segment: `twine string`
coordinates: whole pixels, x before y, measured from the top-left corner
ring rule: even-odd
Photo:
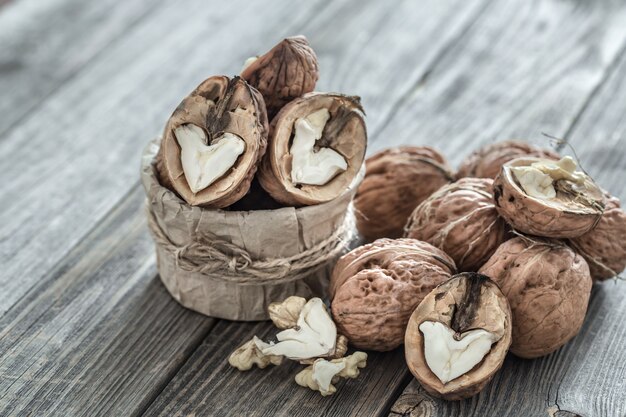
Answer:
[[[348,211],[343,223],[327,238],[308,249],[291,256],[282,258],[255,259],[243,248],[214,235],[208,234],[200,235],[193,241],[185,245],[179,246],[173,243],[158,224],[154,214],[147,205],[147,215],[149,229],[156,243],[165,250],[172,254],[178,267],[189,272],[198,272],[216,279],[233,283],[244,284],[277,284],[300,279],[326,265],[328,261],[334,259],[341,254],[355,235],[355,219],[351,207]]]

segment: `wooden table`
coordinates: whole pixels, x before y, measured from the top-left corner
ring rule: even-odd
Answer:
[[[341,384],[337,394],[326,399],[293,383],[297,364],[241,373],[227,365],[227,356],[241,341],[273,333],[269,323],[238,323],[208,318],[181,307],[170,297],[157,277],[153,247],[141,208],[144,197],[138,181],[140,151],[157,134],[180,99],[208,75],[237,73],[246,57],[264,51],[286,35],[305,33],[320,58],[321,78],[317,89],[361,95],[367,112],[371,151],[403,143],[435,145],[456,165],[469,150],[489,141],[518,137],[547,145],[540,132],[566,138],[577,151],[586,170],[615,195],[626,199],[626,3],[617,1],[434,0],[383,2],[309,0],[305,1],[99,0],[0,0],[0,416],[273,416],[611,416],[626,417],[626,284],[617,280],[595,285],[584,328],[576,338],[553,355],[533,361],[508,357],[502,370],[479,396],[463,402],[441,402],[424,393],[405,368],[402,349],[386,354],[372,353],[361,377]]]

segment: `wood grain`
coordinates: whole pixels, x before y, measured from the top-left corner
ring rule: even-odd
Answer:
[[[316,1],[300,5],[283,0],[272,10],[256,2],[235,1],[224,3],[222,7],[207,7],[204,1],[188,0],[181,3],[168,3],[131,29],[125,37],[103,53],[49,98],[19,126],[11,130],[0,143],[0,201],[0,263],[7,266],[0,271],[0,316],[16,302],[91,229],[119,202],[135,183],[138,173],[140,153],[149,138],[157,134],[179,101],[208,75],[238,72],[245,57],[253,52],[246,49],[260,50],[286,34],[296,32],[309,17],[307,13],[318,7]],[[229,26],[218,24],[237,14],[240,27],[235,38]],[[193,20],[164,30],[165,22],[184,21],[194,15]],[[291,22],[280,26],[288,15]],[[282,27],[279,34],[274,27]],[[264,25],[254,24],[263,20]]]
[[[375,137],[386,137],[386,146],[408,142],[434,145],[443,150],[453,163],[459,163],[469,149],[482,143],[518,137],[546,144],[542,131],[563,135],[586,102],[588,97],[604,79],[606,69],[617,56],[626,35],[626,14],[622,3],[610,1],[580,2],[566,2],[554,0],[519,1],[495,1],[485,10],[466,34],[429,71],[427,77],[412,85],[406,85],[402,96],[386,97],[393,112],[374,132]],[[383,141],[376,141],[374,147],[383,146]]]
[[[156,277],[153,242],[148,235],[141,207],[145,197],[137,187],[134,192],[100,225],[69,254],[42,282],[29,293],[19,309],[13,309],[0,320],[0,416],[41,415],[86,416],[133,415],[145,408],[195,349],[214,324],[214,320],[180,307],[168,293]]]
[[[323,398],[317,393],[297,385],[294,380],[295,374],[305,367],[289,360],[277,367],[240,372],[229,365],[227,359],[230,353],[241,344],[256,335],[263,338],[271,337],[277,331],[269,324],[231,323],[221,320],[182,369],[144,415],[149,416],[218,416],[237,415],[254,417],[283,415],[296,417],[316,415],[361,416],[379,415],[397,395],[397,388],[403,386],[404,372],[385,372],[384,370],[400,370],[405,366],[401,350],[384,354],[376,353],[369,354],[368,365],[357,379],[340,381],[337,393],[330,397]]]
[[[0,89],[0,141],[9,129],[22,121],[51,94],[124,34],[152,11],[160,7],[164,0],[148,2],[144,0],[133,0],[121,2],[108,0],[91,3],[79,0],[18,0],[0,13]]]

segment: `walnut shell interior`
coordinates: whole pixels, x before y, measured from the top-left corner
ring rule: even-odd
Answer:
[[[366,175],[357,192],[354,202],[356,210],[357,226],[359,231],[364,238],[369,241],[384,237],[391,238],[397,238],[403,235],[406,222],[413,210],[428,197],[442,186],[453,180],[453,173],[443,155],[430,147],[402,146],[383,150],[366,159]]]
[[[522,189],[511,168],[529,166],[535,162],[546,161],[539,158],[517,158],[505,164],[494,181],[493,192],[496,207],[499,214],[518,231],[532,235],[554,238],[570,238],[580,236],[594,228],[602,216],[605,204],[602,190],[595,183],[592,179],[585,174],[584,184],[579,185],[567,180],[559,180],[555,181],[556,198],[550,199],[543,199],[530,196]]]
[[[239,77],[213,76],[204,81],[188,96],[179,105],[166,124],[160,149],[156,159],[161,184],[175,192],[191,205],[215,208],[226,207],[242,198],[247,192],[267,145],[268,122],[262,95]],[[188,123],[196,125],[204,130],[207,135],[209,144],[226,132],[232,133],[242,138],[245,143],[245,151],[227,173],[204,189],[196,193],[192,192],[185,177],[181,161],[181,150],[174,133],[175,128]]]
[[[285,105],[272,121],[268,149],[260,168],[258,177],[262,186],[275,200],[286,205],[298,206],[319,204],[334,199],[347,189],[359,172],[363,162],[367,144],[367,136],[363,110],[358,98],[332,93],[309,93]],[[339,153],[347,162],[347,169],[336,176],[324,185],[293,184],[291,178],[292,158],[290,148],[294,133],[294,124],[296,120],[324,108],[330,112],[330,118],[325,125],[321,139],[317,141],[316,146],[330,148]]]
[[[332,301],[331,310],[339,332],[347,336],[351,344],[357,348],[384,351],[394,349],[403,343],[406,324],[413,310],[426,294],[439,284],[450,278],[455,271],[454,262],[443,252],[427,243],[411,239],[379,239],[374,242],[355,249],[342,257],[336,265],[333,271],[329,290]]]
[[[449,280],[433,289],[423,300],[411,315],[407,326],[405,340],[405,357],[410,370],[426,391],[435,396],[450,400],[457,400],[470,397],[481,391],[503,364],[512,339],[512,316],[507,300],[496,284],[486,276],[474,273],[463,273],[454,276]],[[437,377],[428,366],[424,352],[424,337],[418,326],[426,321],[440,322],[449,327],[459,334],[474,329],[483,329],[497,335],[498,339],[479,363],[466,373],[444,384]]]

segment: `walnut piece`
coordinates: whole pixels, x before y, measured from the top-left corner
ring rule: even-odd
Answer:
[[[470,397],[481,391],[501,366],[511,343],[512,334],[511,311],[505,297],[495,283],[490,280],[487,276],[475,273],[462,273],[455,276],[429,293],[412,314],[408,324],[405,339],[405,357],[410,370],[427,392],[451,401]]]
[[[366,150],[367,138],[363,112],[358,98],[329,93],[309,93],[288,103],[272,120],[268,151],[263,160],[258,176],[260,184],[274,199],[285,205],[298,206],[318,204],[334,199],[347,189],[360,171]]]
[[[269,317],[277,328],[282,329],[287,329],[296,327],[299,316],[306,303],[306,299],[298,296],[291,296],[280,302],[271,303],[268,308]]]
[[[537,238],[516,237],[502,244],[487,263],[479,271],[492,278],[500,287],[509,302],[513,315],[513,341],[510,350],[518,356],[525,358],[534,358],[546,355],[556,350],[577,334],[583,323],[587,308],[592,284],[588,266],[584,259],[563,243],[555,240],[544,240]]]
[[[568,240],[568,244],[587,261],[593,280],[604,280],[615,277],[626,268],[626,214],[621,208],[619,199],[605,193],[606,206],[602,216],[595,228],[579,237]]]
[[[262,349],[267,347],[268,345],[255,336],[255,337],[238,348],[230,355],[229,360],[230,365],[242,371],[250,370],[255,365],[261,369],[262,369],[270,365],[280,365],[285,357],[277,355],[266,355],[262,353]]]
[[[454,261],[442,251],[427,243],[411,239],[379,239],[374,242],[355,249],[342,257],[335,266],[331,278],[329,293],[332,300],[331,308],[334,320],[341,333],[346,335],[352,345],[358,348],[380,351],[392,350],[403,343],[406,324],[412,312],[422,299],[427,294],[437,285],[448,279],[455,271]]]
[[[475,151],[465,159],[459,168],[457,178],[470,177],[489,178],[494,179],[500,171],[501,166],[513,159],[520,157],[536,157],[540,158],[558,160],[560,156],[556,152],[549,149],[540,148],[524,141],[512,140],[493,143],[486,145]]]
[[[534,158],[517,158],[505,164],[494,181],[493,192],[496,207],[499,214],[517,230],[527,234],[552,238],[572,238],[580,236],[594,228],[601,218],[605,204],[602,191],[585,172],[576,171],[575,161],[567,157],[557,163],[551,160]]]
[[[391,238],[397,238],[402,237],[407,220],[414,209],[437,189],[453,180],[453,174],[444,157],[435,150],[429,147],[401,146],[380,151],[366,160],[366,175],[358,190],[354,200],[356,211],[358,230],[365,239],[369,241],[384,237]]]
[[[492,180],[487,178],[463,178],[455,182],[444,186],[415,208],[408,221],[405,233],[406,237],[422,240],[431,244],[447,253],[455,262],[460,271],[476,271],[493,254],[500,244],[510,237],[506,223],[499,217],[493,202],[491,191],[492,185]]]
[[[300,313],[295,327],[284,330],[276,335],[278,343],[270,343],[260,351],[265,355],[277,355],[284,356],[293,360],[299,360],[317,357],[324,357],[334,354],[337,337],[337,329],[328,312],[323,302],[320,298],[312,298],[305,304]]]
[[[357,351],[350,355],[342,358],[329,361],[322,359],[318,359],[310,366],[301,371],[295,376],[295,380],[298,385],[312,389],[320,392],[322,396],[326,396],[331,395],[336,392],[336,387],[332,384],[336,384],[340,378],[355,378],[360,374],[360,370],[366,366],[367,358],[367,353]]]
[[[258,165],[266,150],[268,130],[268,122],[262,95],[239,77],[214,76],[202,82],[176,109],[166,124],[160,149],[156,159],[156,165],[161,184],[175,192],[189,204],[212,208],[223,208],[241,199],[248,191]]]
[[[261,56],[248,59],[241,73],[241,77],[258,90],[264,97],[270,121],[283,106],[294,99],[314,90],[319,76],[318,62],[315,53],[304,36],[287,37],[265,54]]]

